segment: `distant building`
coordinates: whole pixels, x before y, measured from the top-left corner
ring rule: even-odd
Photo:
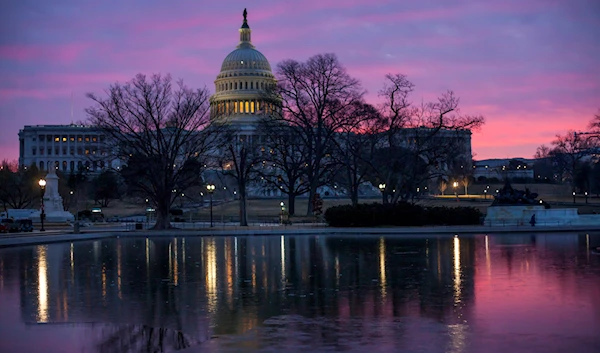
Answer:
[[[19,133],[19,166],[25,168],[35,165],[41,170],[52,168],[66,172],[76,171],[83,168],[91,172],[98,171],[107,167],[115,168],[121,166],[118,162],[113,160],[105,146],[105,136],[98,128],[82,125],[72,124],[68,125],[26,125]]]
[[[506,178],[513,179],[517,178],[524,179],[533,179],[534,175],[533,160],[521,158],[508,158],[506,159],[490,159],[478,161],[475,161],[473,165],[473,176],[476,180],[483,177],[487,179],[495,178],[503,181]]]

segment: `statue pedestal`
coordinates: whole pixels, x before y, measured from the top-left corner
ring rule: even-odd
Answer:
[[[484,221],[484,225],[489,226],[530,226],[531,217],[535,214],[536,222],[535,226],[558,226],[581,225],[600,225],[600,215],[579,215],[576,208],[566,208],[546,209],[542,206],[528,206],[523,205],[519,206],[490,206],[487,210],[487,214]]]
[[[44,208],[46,217],[45,222],[65,222],[74,220],[73,214],[64,210],[62,198],[58,192],[58,181],[59,179],[55,172],[55,170],[51,168],[45,179],[46,181],[46,188],[44,196]],[[40,218],[41,209],[36,214],[32,214],[32,219]]]
[[[530,220],[532,214],[545,210],[544,206],[524,205],[517,205],[513,206],[492,206],[488,207],[486,216],[484,221],[484,225],[489,226],[508,226],[527,225]],[[528,217],[525,214],[527,213]]]

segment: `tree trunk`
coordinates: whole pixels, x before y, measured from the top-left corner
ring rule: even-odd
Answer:
[[[307,208],[307,216],[312,216],[313,214],[313,202],[317,187],[313,184],[317,184],[316,183],[312,183],[310,188],[309,195],[308,203]]]
[[[295,213],[295,200],[296,196],[295,194],[290,192],[288,195],[288,212],[290,216],[293,216]]]
[[[156,222],[152,229],[156,230],[169,229],[171,228],[170,219],[169,215],[170,207],[169,203],[167,198],[167,200],[162,200],[157,203],[156,212]]]
[[[248,226],[247,218],[246,199],[246,194],[245,183],[239,183],[238,187],[240,188],[239,197],[239,210],[240,222],[240,226]]]
[[[353,206],[359,205],[358,204],[358,187],[352,186],[351,186],[350,190],[351,202]]]

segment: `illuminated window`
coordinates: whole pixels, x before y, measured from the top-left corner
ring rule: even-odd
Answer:
[[[87,156],[90,152],[90,150],[89,149],[85,149],[85,153]]]
[[[67,136],[62,136],[62,142],[67,142]]]
[[[238,112],[243,113],[243,107],[244,109],[243,105],[243,101],[239,101],[239,107]]]
[[[82,136],[80,135],[77,136],[77,141],[80,142],[82,142]]]
[[[55,143],[56,142],[59,142],[60,140],[60,136],[56,135],[54,138]]]
[[[247,101],[245,101],[245,113],[248,113],[250,111],[249,106],[249,102]]]
[[[70,142],[74,142],[75,140],[75,136],[73,135],[71,135],[69,136]]]
[[[93,142],[97,142],[97,136],[93,136],[92,139]]]
[[[87,134],[85,137],[85,142],[90,142],[90,138]]]
[[[251,113],[254,113],[255,111],[255,103],[256,102],[252,101],[250,103],[250,109]]]

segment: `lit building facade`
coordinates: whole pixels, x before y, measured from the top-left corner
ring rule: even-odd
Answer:
[[[64,172],[78,171],[82,167],[91,172],[98,171],[107,167],[118,167],[118,163],[114,163],[105,145],[106,136],[97,128],[88,126],[73,124],[69,125],[26,125],[19,133],[19,166],[25,168],[35,165],[41,170],[47,170],[53,167]]]

